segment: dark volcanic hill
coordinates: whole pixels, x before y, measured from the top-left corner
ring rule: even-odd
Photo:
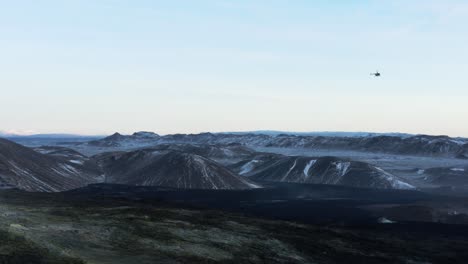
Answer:
[[[456,187],[468,186],[468,167],[442,167],[440,168],[432,168],[420,171],[420,173],[424,178],[426,182],[442,186],[458,186]]]
[[[464,159],[468,159],[468,143],[464,144],[463,144],[460,149],[456,154],[456,157],[459,158]]]
[[[57,146],[43,146],[39,147],[36,147],[32,149],[42,154],[48,155],[74,163],[79,164],[83,164],[88,158],[84,155],[80,153],[79,152],[69,148]]]
[[[67,190],[84,186],[91,183],[95,183],[99,182],[99,173],[94,169],[81,164],[71,162],[64,159],[39,153],[31,149],[4,139],[0,139],[0,183],[4,186],[13,187],[29,191],[42,191],[51,192]]]
[[[130,152],[105,153],[94,157],[103,169],[106,175],[106,182],[132,185],[151,186],[163,186],[190,189],[246,189],[259,187],[248,180],[233,173],[221,165],[210,159],[195,154],[171,150],[144,149]]]
[[[413,189],[414,187],[395,176],[381,169],[367,163],[341,159],[333,157],[321,157],[317,158],[305,157],[291,157],[267,154],[268,155],[260,155],[251,160],[243,161],[231,167],[241,175],[248,177],[255,180],[264,181],[306,183],[321,184],[344,185],[349,186],[369,188],[402,189]]]

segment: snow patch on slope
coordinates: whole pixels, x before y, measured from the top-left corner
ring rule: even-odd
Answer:
[[[285,180],[290,173],[295,167],[297,163],[297,159],[295,159],[294,164],[292,166],[284,176],[281,180],[281,181],[285,181]]]
[[[253,160],[245,164],[241,167],[241,170],[239,174],[242,175],[246,174],[253,170],[255,167],[255,163],[257,163],[260,161],[258,160]]]
[[[338,172],[339,176],[341,177],[345,175],[348,171],[349,168],[351,164],[351,162],[336,162],[338,163],[334,163]]]
[[[383,178],[389,182],[393,188],[398,189],[405,189],[409,190],[411,189],[415,189],[416,187],[412,185],[402,181],[396,178],[397,177],[389,173],[378,167],[375,167],[378,172],[383,176]]]
[[[58,191],[57,189],[42,181],[35,177],[32,173],[25,169],[20,168],[15,162],[11,161],[9,161],[9,162],[12,167],[12,171],[18,176],[22,176],[31,178],[34,181],[39,185],[41,185],[48,188],[53,191]],[[42,187],[38,187],[41,189],[45,191],[47,191],[48,190]]]
[[[247,181],[241,178],[240,180],[244,183],[248,185],[249,187],[257,189],[258,188],[262,188],[262,186],[254,184],[254,183]]]
[[[310,160],[305,167],[303,172],[305,177],[307,178],[308,177],[308,173],[310,169],[317,161],[318,160]]]

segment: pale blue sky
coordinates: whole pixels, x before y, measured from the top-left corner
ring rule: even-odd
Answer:
[[[375,1],[249,0],[232,1],[226,0],[169,1],[145,0],[41,0],[0,0],[0,130],[39,133],[58,132],[94,134],[148,130],[160,133],[192,133],[206,131],[237,131],[254,130],[403,132],[468,136],[468,0],[400,0]],[[384,74],[380,79],[372,78],[369,73],[378,69]]]

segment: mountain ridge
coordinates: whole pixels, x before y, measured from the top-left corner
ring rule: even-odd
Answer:
[[[445,136],[415,135],[406,137],[384,135],[353,137],[321,136],[307,136],[280,134],[276,135],[254,134],[224,134],[211,133],[189,134],[177,134],[142,138],[135,135],[124,136],[117,133],[105,138],[84,143],[90,146],[99,147],[120,147],[153,146],[166,143],[215,144],[241,144],[250,147],[310,148],[315,149],[350,150],[369,152],[410,155],[456,157],[454,158],[468,159],[468,139],[462,138],[453,138]]]

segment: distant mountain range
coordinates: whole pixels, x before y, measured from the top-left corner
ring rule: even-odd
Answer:
[[[116,133],[108,137],[88,142],[82,144],[93,147],[107,147],[122,148],[152,146],[167,143],[213,144],[240,144],[245,146],[256,147],[296,148],[315,149],[340,150],[347,150],[404,155],[413,155],[439,157],[454,157],[462,159],[468,159],[468,139],[462,138],[453,138],[445,136],[414,135],[410,136],[406,135],[365,135],[359,137],[327,136],[308,136],[284,134],[271,135],[251,133],[250,134],[242,133],[230,134],[222,133],[178,134],[162,136],[153,133],[145,132],[138,132],[131,135],[123,135]]]
[[[327,131],[305,132],[278,131],[274,130],[259,130],[255,131],[235,132],[222,132],[218,134],[241,134],[239,135],[248,134],[271,135],[271,136],[284,135],[308,136],[312,136],[335,137],[362,137],[383,136],[407,137],[414,136],[414,134],[402,133],[395,132],[391,133],[364,132],[356,132],[334,131]]]
[[[292,157],[276,154],[261,153],[237,143],[221,144],[197,143],[166,143],[130,151],[109,151],[89,157],[69,148],[57,146],[43,146],[31,149],[1,138],[0,143],[0,186],[13,187],[31,191],[41,191],[52,192],[73,189],[93,183],[103,182],[142,186],[162,186],[189,189],[241,189],[260,188],[263,182],[284,182],[326,184],[371,188],[398,189],[414,189],[412,185],[381,169],[366,163],[333,157]],[[160,139],[158,135],[137,133],[128,137],[116,134],[97,142],[93,141],[86,144],[106,143],[98,146],[113,146],[118,142],[127,144],[149,140]],[[211,141],[219,136],[204,134],[195,136],[198,141]],[[186,138],[187,135],[176,136]]]
[[[104,137],[106,136],[93,135],[89,135],[69,134],[58,133],[46,134],[39,134],[23,135],[8,133],[0,132],[0,137],[9,138],[33,138],[44,139],[65,138],[95,138]]]
[[[289,131],[267,130],[253,130],[255,131],[225,132],[214,132],[211,134],[224,134],[245,135],[249,134],[274,136],[283,135],[308,136],[335,137],[371,137],[384,136],[399,137],[404,138],[421,135],[425,134],[414,134],[395,132],[358,132],[336,131],[322,131],[300,132]],[[18,138],[22,137],[37,138],[80,138],[78,137],[87,138],[103,138],[107,135],[87,135],[63,133],[34,134],[23,135],[19,134],[9,133],[2,131],[0,131],[0,137],[9,137]],[[144,136],[150,137],[158,134],[153,132],[141,131],[131,134],[146,137]],[[169,134],[164,136],[170,136],[175,134]],[[459,137],[455,137],[459,139],[464,139]],[[129,136],[124,134],[123,134],[125,136]]]
[[[0,139],[0,187],[14,187],[30,191],[63,191],[99,182],[149,186],[161,186],[193,189],[245,189],[261,187],[264,182],[281,182],[344,185],[356,187],[394,189],[415,189],[412,183],[368,163],[347,158],[291,156],[258,152],[253,149],[297,149],[358,151],[374,153],[468,159],[468,140],[463,138],[453,138],[446,136],[409,135],[405,134],[387,135],[364,134],[344,136],[298,135],[271,133],[210,133],[161,135],[151,132],[137,132],[130,135],[114,134],[105,138],[81,137],[61,142],[62,136],[72,136],[65,134],[53,134],[36,136],[9,138],[18,142],[30,142],[29,148],[5,139]],[[458,184],[464,185],[468,184],[467,167],[463,166],[418,170],[417,166],[414,173],[426,183],[438,186]]]

